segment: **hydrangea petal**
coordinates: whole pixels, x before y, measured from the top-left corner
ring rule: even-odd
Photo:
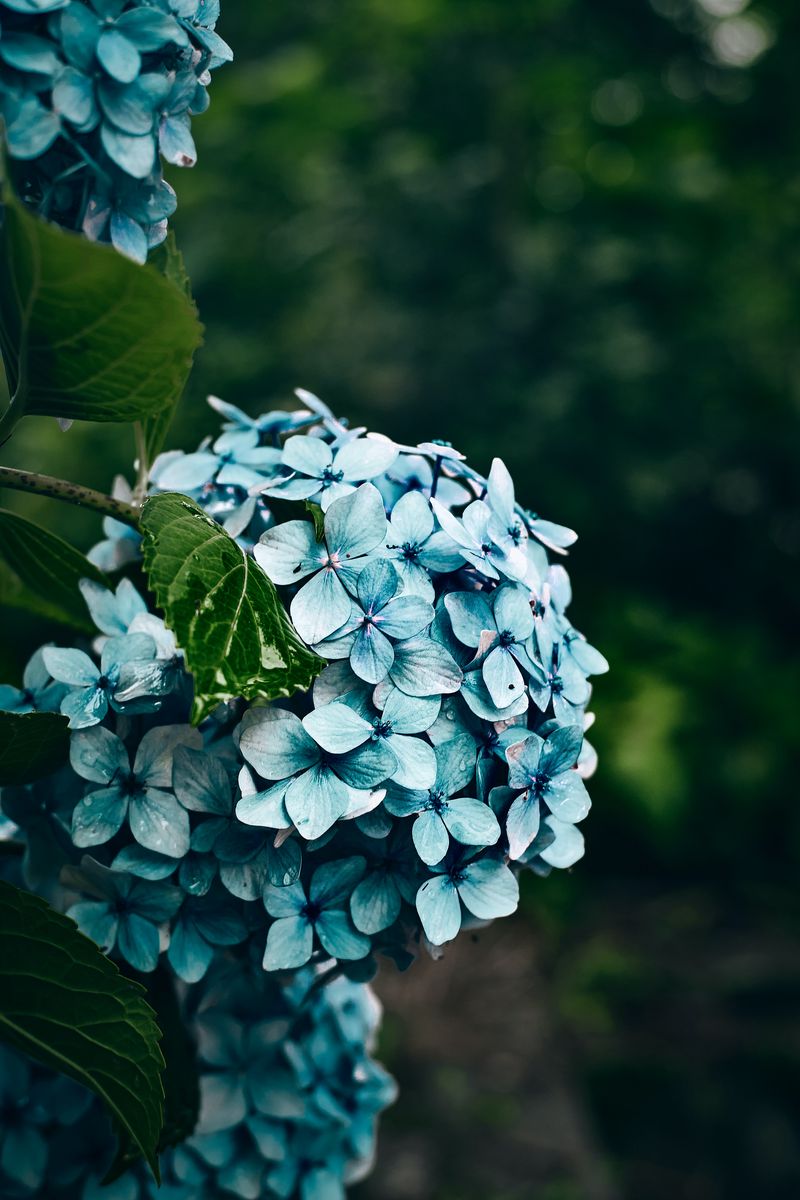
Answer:
[[[139,844],[148,849],[177,858],[183,857],[190,849],[190,831],[188,815],[173,795],[148,786],[143,792],[134,794],[131,798],[129,808],[129,821],[132,834]]]
[[[159,932],[151,922],[133,913],[129,913],[120,922],[117,940],[118,949],[127,962],[137,970],[147,973],[153,971],[157,966],[160,950]]]
[[[245,713],[240,726],[240,748],[244,757],[263,778],[276,780],[284,778],[315,763],[319,758],[319,749],[304,728],[299,718],[286,710],[272,706],[250,709]]]
[[[263,962],[264,969],[269,971],[298,968],[304,965],[311,957],[313,946],[313,929],[305,917],[295,916],[276,921],[268,930],[265,952]]]
[[[449,801],[442,814],[442,819],[451,836],[462,845],[492,846],[500,837],[500,828],[494,813],[487,805],[473,798],[461,797]]]
[[[464,868],[463,877],[457,886],[460,897],[469,911],[480,919],[491,919],[509,915],[516,910],[519,899],[519,889],[517,878],[509,868],[503,864],[489,859],[481,859],[470,863]]]
[[[448,875],[437,875],[422,884],[416,895],[416,905],[425,935],[433,945],[440,945],[452,940],[458,934],[461,924],[461,905],[454,885]]]
[[[316,921],[316,934],[322,946],[331,956],[344,961],[358,960],[370,952],[371,939],[355,929],[347,913],[340,910],[325,910]]]
[[[75,845],[81,848],[102,844],[110,840],[121,828],[128,811],[128,800],[116,786],[97,790],[84,797],[75,807],[72,818],[72,838]]]
[[[431,809],[420,813],[413,825],[412,834],[414,845],[421,860],[428,865],[434,865],[442,861],[449,848],[449,835],[440,815]]]
[[[394,880],[384,871],[376,870],[367,875],[354,889],[350,902],[350,909],[353,922],[358,930],[369,935],[374,935],[389,927],[398,917],[401,907],[401,897]]]
[[[348,752],[363,744],[372,735],[372,724],[361,716],[349,705],[338,702],[313,709],[303,720],[304,728],[325,751],[339,754]]]
[[[310,842],[326,832],[342,815],[348,806],[348,788],[328,769],[321,766],[314,766],[292,781],[287,791],[285,799],[286,809],[301,836]]]
[[[351,602],[337,573],[332,567],[325,567],[317,572],[296,594],[291,601],[290,612],[293,623],[301,638],[310,645],[320,642],[332,635],[347,622],[351,609]]]
[[[539,832],[540,822],[540,806],[538,800],[532,792],[526,792],[517,796],[511,805],[506,820],[506,833],[508,838],[510,859],[519,859],[527,850]]]
[[[572,824],[564,823],[554,816],[547,816],[542,824],[554,834],[554,841],[548,846],[540,851],[540,856],[545,862],[554,867],[564,869],[573,865],[584,855],[584,839],[582,833]]]

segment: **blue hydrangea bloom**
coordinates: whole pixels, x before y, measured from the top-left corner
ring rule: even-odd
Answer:
[[[66,685],[68,689],[61,702],[60,711],[69,718],[70,729],[83,729],[103,720],[110,708],[121,711],[125,705],[116,697],[119,689],[130,685],[156,656],[156,646],[152,638],[145,634],[134,634],[110,638],[103,644],[99,668],[84,651],[69,648],[45,647],[42,652],[44,665],[54,679]],[[146,703],[140,707],[156,709],[160,704],[154,699],[151,704]]]
[[[366,863],[359,855],[319,866],[311,878],[308,895],[299,882],[281,888],[269,887],[264,892],[264,906],[275,921],[268,929],[264,963],[266,970],[275,970],[301,967],[310,959],[316,939],[327,954],[341,960],[360,959],[370,952],[371,940],[355,928],[347,910],[348,902],[355,886],[364,874]]]
[[[79,901],[70,907],[67,914],[75,920],[81,930],[107,952],[117,949],[122,958],[136,969],[145,972],[153,971],[157,964],[168,922],[175,915],[183,900],[181,890],[167,883],[142,880],[122,872],[110,870],[85,855],[79,869],[66,868],[66,881],[73,889],[83,891],[94,898]]]
[[[460,930],[463,909],[481,920],[489,920],[508,915],[516,909],[519,897],[518,879],[509,868],[500,861],[490,858],[467,861],[457,858],[451,864],[435,867],[433,875],[420,886],[416,899],[416,905],[425,935],[433,945],[440,945],[453,939]]]
[[[175,193],[162,177],[159,156],[177,166],[194,166],[196,153],[190,129],[192,115],[206,110],[209,72],[233,56],[214,28],[220,12],[218,3],[177,0],[58,0],[4,0],[0,58],[0,106],[14,181],[21,198],[43,216],[92,239],[109,242],[133,260],[144,263],[149,250],[166,237],[167,221],[176,207]]]

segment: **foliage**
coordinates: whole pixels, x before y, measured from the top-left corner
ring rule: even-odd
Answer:
[[[68,920],[48,907],[40,898],[0,882],[0,1037],[11,1045],[85,1085],[102,1098],[119,1130],[133,1141],[157,1175],[156,1149],[162,1122],[163,1092],[160,1077],[163,1060],[158,1047],[159,1032],[154,1013],[144,1000],[144,989],[121,976],[117,968]]]
[[[0,785],[5,786],[29,783],[38,778],[49,776],[68,759],[69,744],[66,720],[58,714],[46,712],[24,712],[0,711],[0,730],[2,734],[2,748],[0,752]],[[3,703],[8,704],[8,699],[3,696]]]
[[[150,498],[144,505],[141,518],[144,564],[150,585],[185,656],[188,669],[194,677],[195,699],[192,719],[199,722],[217,706],[241,696],[247,699],[273,698],[307,688],[324,664],[298,640],[268,579],[225,531],[184,495],[166,494]]]

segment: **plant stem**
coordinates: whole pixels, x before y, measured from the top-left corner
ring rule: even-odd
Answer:
[[[147,450],[144,426],[141,421],[135,421],[134,426],[134,433],[136,449],[137,467],[137,477],[133,493],[134,503],[141,504],[147,492],[147,484],[150,464],[147,459]]]
[[[0,466],[0,487],[7,487],[46,496],[93,509],[138,529],[139,521],[139,510],[135,505],[72,482],[37,473]]]

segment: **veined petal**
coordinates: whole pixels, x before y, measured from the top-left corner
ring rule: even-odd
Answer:
[[[284,444],[282,458],[284,465],[305,475],[320,478],[327,467],[331,465],[333,456],[329,445],[320,438],[304,435],[297,435],[288,438]]]
[[[306,903],[305,891],[298,880],[287,886],[277,886],[270,884],[264,888],[263,902],[267,912],[275,918],[285,918],[299,915]]]
[[[397,768],[392,777],[397,784],[410,789],[421,790],[433,787],[437,770],[437,761],[433,747],[421,738],[396,734],[389,739],[389,747],[397,760]]]
[[[395,646],[395,657],[390,676],[395,685],[411,696],[442,695],[458,691],[463,679],[463,673],[446,649],[429,638],[420,636]]]
[[[347,808],[349,797],[347,789],[328,766],[317,765],[310,768],[292,781],[287,790],[285,804],[287,811],[298,831],[305,840],[311,841],[323,835],[342,815]]]
[[[540,823],[540,806],[537,798],[531,792],[527,791],[516,797],[509,810],[506,820],[506,832],[509,844],[509,856],[513,859],[520,859],[538,834]]]
[[[156,969],[160,951],[159,931],[151,922],[133,913],[128,913],[120,920],[117,939],[117,948],[127,962],[137,970],[148,973]]]
[[[429,626],[434,618],[434,611],[432,606],[420,597],[411,595],[401,595],[389,601],[379,614],[380,627],[385,634],[397,640],[406,640],[419,634]]]
[[[442,814],[442,819],[452,837],[462,845],[492,846],[499,839],[501,831],[495,815],[489,806],[474,798],[461,797],[449,800]]]
[[[121,774],[127,774],[130,770],[128,753],[122,740],[105,727],[95,726],[94,728],[77,731],[70,737],[70,763],[76,774],[91,782],[108,783]]]
[[[83,651],[47,646],[42,651],[43,661],[50,675],[57,680],[78,687],[90,687],[95,685],[100,674],[96,666]]]
[[[290,607],[291,619],[301,638],[309,645],[320,642],[332,635],[347,622],[351,609],[351,602],[337,573],[332,567],[324,567],[305,583],[292,599]]]
[[[298,968],[304,965],[311,956],[313,945],[313,928],[305,917],[296,916],[277,920],[268,930],[263,966],[268,971]]]
[[[190,849],[190,831],[188,814],[173,795],[148,786],[143,792],[134,794],[129,802],[129,821],[132,834],[139,844],[151,850],[177,858],[183,857]]]
[[[416,905],[426,937],[434,945],[440,945],[455,938],[461,926],[461,908],[459,898],[454,885],[447,875],[437,875],[422,884],[416,895]]]
[[[503,864],[492,860],[483,858],[468,864],[463,871],[463,878],[457,885],[460,897],[469,911],[480,919],[490,919],[509,915],[516,910],[519,898],[519,888],[517,879],[511,870]]]
[[[313,524],[309,521],[294,520],[284,523],[266,531],[254,549],[254,558],[273,582],[280,585],[295,584],[319,568],[326,556],[326,548],[316,540]]]
[[[323,947],[332,957],[345,961],[358,960],[368,954],[371,947],[370,938],[356,929],[347,913],[340,910],[326,910],[318,918],[315,928],[318,939]]]
[[[355,632],[349,659],[352,670],[361,679],[370,684],[376,685],[385,679],[391,668],[395,657],[394,649],[388,638],[375,624],[365,623]]]
[[[325,516],[325,532],[326,542],[331,555],[336,554],[344,561],[366,555],[386,539],[387,523],[381,494],[371,483],[364,483],[350,495],[340,498],[331,504]]]
[[[500,709],[504,709],[521,697],[525,691],[524,679],[514,658],[505,646],[496,645],[489,653],[483,663],[481,671],[492,701]]]
[[[372,735],[372,724],[361,716],[350,706],[340,701],[314,709],[303,718],[303,727],[323,749],[331,753],[339,754],[348,752],[363,744]]]
[[[173,754],[178,747],[193,747],[197,750],[202,744],[202,738],[198,730],[186,725],[157,726],[144,734],[137,750],[134,762],[134,774],[138,780],[156,788],[171,787],[173,776]]]
[[[377,870],[371,872],[358,884],[353,892],[350,903],[350,910],[354,925],[363,933],[373,935],[389,927],[396,920],[401,908],[401,897],[395,882],[385,871]]]
[[[560,821],[557,817],[551,815],[545,818],[543,823],[555,836],[555,840],[540,852],[540,857],[551,866],[562,869],[570,867],[584,855],[584,839],[582,833],[574,825]]]
[[[414,822],[412,829],[412,835],[415,847],[422,861],[429,865],[434,865],[440,862],[445,856],[449,848],[449,836],[441,816],[433,810],[429,809],[420,813]]]
[[[398,457],[399,451],[392,442],[370,437],[353,439],[338,450],[335,457],[334,468],[343,472],[344,480],[351,482],[369,480],[381,474],[389,468]]]
[[[477,647],[480,643],[482,631],[496,632],[497,628],[491,603],[484,593],[478,591],[466,593],[451,593],[445,596],[444,602],[455,636],[466,646]]]
[[[91,792],[76,804],[72,817],[72,838],[75,845],[80,848],[103,844],[111,839],[120,830],[128,811],[128,799],[116,786]]]
[[[278,707],[251,708],[244,714],[240,727],[240,749],[244,757],[264,779],[282,780],[320,760],[319,749],[296,715]]]
[[[576,770],[568,770],[551,779],[547,787],[544,799],[552,812],[561,822],[574,823],[583,820],[592,805],[583,780]]]

